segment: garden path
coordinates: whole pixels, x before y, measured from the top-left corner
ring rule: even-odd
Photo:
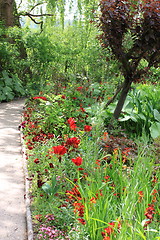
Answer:
[[[0,103],[0,240],[26,240],[26,210],[24,198],[25,191],[24,184],[24,177],[22,156],[21,151],[20,134],[18,128],[20,121],[24,103],[24,99],[20,99],[5,103]]]

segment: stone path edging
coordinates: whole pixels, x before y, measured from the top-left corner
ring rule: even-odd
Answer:
[[[33,230],[32,219],[30,207],[30,203],[29,190],[30,189],[29,182],[28,178],[29,178],[27,166],[26,154],[26,150],[24,142],[22,128],[20,130],[20,136],[22,148],[23,165],[25,178],[25,197],[26,209],[26,213],[27,229],[27,240],[33,240]]]

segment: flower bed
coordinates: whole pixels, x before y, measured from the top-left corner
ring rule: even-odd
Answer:
[[[23,129],[24,139],[26,145],[30,187],[30,193],[32,216],[35,239],[50,239],[84,240],[135,239],[157,239],[158,235],[158,177],[154,170],[154,155],[152,158],[141,149],[137,150],[137,145],[126,137],[124,133],[117,136],[108,133],[102,118],[102,113],[99,108],[95,117],[91,113],[87,112],[88,105],[101,100],[103,98],[93,98],[86,89],[79,87],[72,92],[63,88],[63,94],[55,95],[51,93],[44,96],[35,96],[27,101],[24,116],[24,120],[21,124]]]

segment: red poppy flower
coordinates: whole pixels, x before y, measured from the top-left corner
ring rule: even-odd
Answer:
[[[77,126],[76,126],[75,122],[76,123],[75,119],[71,117],[72,118],[70,118],[66,121],[69,123],[70,127],[70,129],[76,131]]]
[[[70,118],[66,121],[70,124],[72,124],[76,123],[75,119],[71,117],[72,118]]]
[[[54,155],[55,154],[60,155],[64,155],[67,151],[66,147],[62,145],[60,145],[52,147]]]
[[[74,148],[78,148],[78,146],[80,142],[80,140],[76,137],[72,137],[74,138],[68,138],[66,141],[66,145],[69,146],[73,146]]]
[[[74,159],[74,158],[71,159],[73,163],[77,166],[80,166],[82,164],[83,160],[81,157],[77,157],[77,158]]]
[[[88,132],[92,130],[92,126],[86,125],[84,127],[84,131]]]

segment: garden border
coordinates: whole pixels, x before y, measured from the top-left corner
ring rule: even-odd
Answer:
[[[33,229],[31,213],[30,206],[29,187],[30,188],[29,186],[28,173],[26,157],[26,150],[23,137],[22,126],[20,126],[20,135],[21,147],[23,163],[24,179],[25,190],[25,194],[24,199],[25,197],[26,213],[26,226],[27,236],[27,240],[33,240]]]

